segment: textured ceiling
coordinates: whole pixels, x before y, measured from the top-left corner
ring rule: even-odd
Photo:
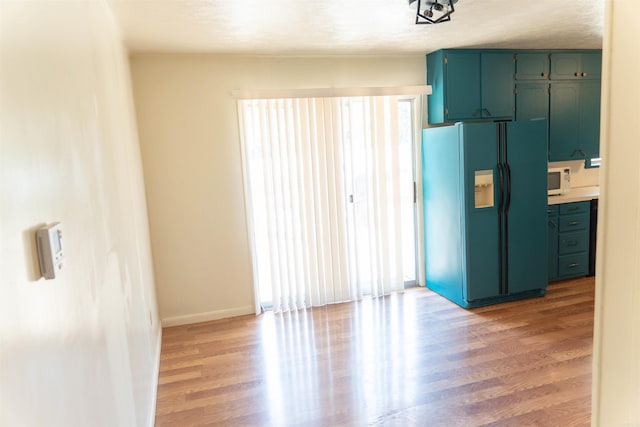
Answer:
[[[269,0],[107,0],[122,30],[127,47],[133,52],[197,52],[300,55],[369,54],[392,54],[425,53],[448,47],[543,48],[600,48],[602,41],[604,0],[459,0],[451,21],[435,25],[415,25],[415,9],[410,9],[407,0],[323,0],[319,1]]]

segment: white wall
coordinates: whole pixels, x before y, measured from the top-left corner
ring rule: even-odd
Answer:
[[[127,59],[107,8],[99,1],[58,2],[0,2],[0,12],[0,256],[0,426],[148,426],[153,424],[160,332],[155,299],[140,155],[134,120]],[[52,221],[61,221],[66,264],[58,279],[52,280],[39,279],[33,229]]]
[[[593,378],[594,382],[592,421],[593,426],[640,426],[640,156],[640,81],[637,76],[640,69],[640,50],[638,46],[640,31],[637,18],[640,14],[640,3],[636,0],[607,0],[608,15],[604,40],[603,95],[601,149],[604,165],[601,171],[601,203],[599,208],[598,259],[596,285],[596,310]]]
[[[187,323],[254,312],[252,275],[243,197],[242,174],[236,103],[230,92],[235,89],[264,89],[420,85],[426,81],[425,57],[421,55],[398,57],[342,57],[320,58],[217,56],[211,55],[142,55],[131,58],[135,101],[141,142],[160,314],[164,325]]]

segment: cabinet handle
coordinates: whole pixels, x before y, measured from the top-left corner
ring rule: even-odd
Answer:
[[[575,77],[579,77],[580,75],[580,73],[579,72],[575,72],[574,75]]]
[[[542,72],[541,75],[541,77],[548,77],[548,73],[544,72]]]
[[[569,208],[570,211],[574,211],[579,210],[579,207],[577,206],[573,206]]]
[[[566,267],[571,268],[575,268],[579,266],[581,264],[575,263],[571,263],[573,264],[570,264]]]
[[[588,75],[588,73],[587,72],[583,72],[582,75],[582,77],[587,77]]]
[[[574,226],[572,225],[578,225],[581,223],[578,221],[572,221],[567,224]]]
[[[557,228],[557,224],[552,220],[549,220],[549,226],[550,224],[553,228]]]
[[[485,111],[488,116],[492,116],[492,115],[488,109],[484,108],[481,110]]]
[[[580,157],[585,158],[586,158],[586,152],[581,149],[575,149],[570,156],[570,157],[574,157],[577,153]]]
[[[578,244],[578,242],[576,241],[570,241],[572,242],[567,242],[567,246],[577,246]]]

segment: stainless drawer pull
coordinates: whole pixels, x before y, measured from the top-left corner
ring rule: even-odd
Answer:
[[[572,211],[579,210],[579,207],[577,206],[572,206],[574,207],[571,207],[568,209]]]
[[[571,225],[578,225],[581,223],[578,221],[572,221],[567,224]]]
[[[577,246],[578,244],[578,242],[576,241],[570,241],[572,242],[567,242],[567,245],[570,246]]]
[[[581,264],[575,263],[571,264],[570,265],[569,263],[568,268],[575,268],[579,266]]]

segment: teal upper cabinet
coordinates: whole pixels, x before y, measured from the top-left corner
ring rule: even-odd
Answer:
[[[513,79],[514,61],[512,53],[481,53],[481,78],[482,118],[512,118],[514,114],[514,99],[513,92],[514,88]]]
[[[430,124],[468,120],[493,119],[512,119],[514,112],[513,81],[513,54],[509,52],[501,52],[466,50],[441,50],[427,55],[427,83],[432,86],[432,94],[428,97],[429,119]]]
[[[528,82],[524,83],[518,82],[515,89],[516,97],[516,120],[528,120],[540,118],[549,119],[549,82],[536,82],[532,83]]]
[[[550,78],[553,80],[598,80],[601,78],[601,68],[602,56],[600,52],[583,52],[581,53],[552,53],[549,55],[550,61]]]
[[[515,55],[516,61],[516,74],[515,76],[516,80],[549,80],[549,57],[548,53],[537,53],[518,53]]]
[[[428,98],[428,120],[430,124],[475,120],[528,120],[546,117],[549,128],[549,161],[585,160],[586,167],[591,167],[591,159],[599,157],[600,86],[602,53],[598,50],[532,50],[514,51],[495,49],[445,49],[427,55],[427,83],[432,86],[432,93]]]
[[[580,122],[579,115],[579,93],[580,87],[578,83],[566,82],[551,85],[550,103],[549,142],[550,140],[549,161],[578,160],[584,158],[577,150],[579,149],[579,126]]]
[[[581,63],[581,53],[557,53],[550,55],[551,63],[551,79],[578,79],[582,78]]]
[[[582,78],[592,80],[601,80],[602,56],[601,52],[590,52],[588,53],[582,53],[581,58]]]
[[[600,157],[599,152],[600,120],[601,90],[600,81],[591,81],[589,82],[583,82],[580,86],[580,128],[579,135],[580,141],[579,145],[585,154],[587,163],[586,166],[589,167],[591,159]]]
[[[480,61],[480,55],[475,53],[449,52],[444,55],[445,97],[446,104],[444,115],[446,121],[453,121],[467,119],[481,119]]]
[[[600,85],[599,80],[589,82],[559,82],[551,84],[549,130],[549,161],[586,160],[588,167],[590,158],[599,157]]]
[[[591,159],[599,157],[600,84],[601,66],[601,51],[596,51],[528,51],[516,53],[516,119],[521,121],[544,116],[549,120],[549,161],[584,160],[589,168]]]

